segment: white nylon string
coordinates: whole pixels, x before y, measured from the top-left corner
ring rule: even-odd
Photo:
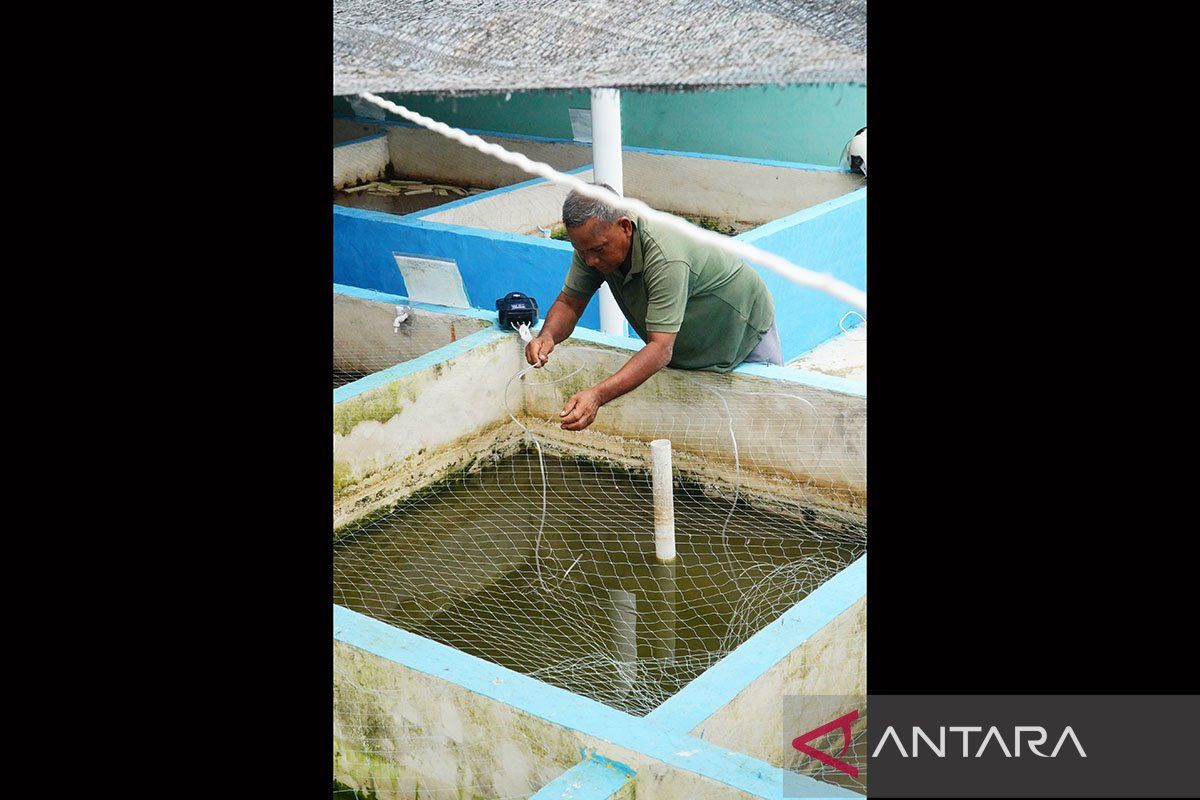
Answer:
[[[637,199],[620,197],[601,187],[593,186],[575,177],[558,172],[545,163],[532,160],[522,154],[509,151],[498,145],[420,114],[370,93],[362,93],[360,97],[403,118],[529,173],[570,188],[590,198],[600,200],[619,209],[651,220],[678,232],[698,242],[707,244],[744,260],[763,266],[798,284],[822,291],[862,311],[866,312],[866,293],[828,274],[818,273],[798,266],[779,255],[767,252],[744,242],[703,229],[679,217],[654,209]]]

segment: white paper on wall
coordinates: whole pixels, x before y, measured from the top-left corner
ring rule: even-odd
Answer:
[[[409,299],[416,302],[422,302],[453,307],[468,308],[470,304],[460,272],[454,260],[394,252],[393,255],[406,285]]]
[[[588,143],[592,142],[592,124],[591,109],[568,108],[572,131],[574,140]]]

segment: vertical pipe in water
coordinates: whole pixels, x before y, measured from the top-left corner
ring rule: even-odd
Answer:
[[[609,613],[614,633],[615,666],[619,696],[623,699],[627,698],[636,686],[638,669],[637,626],[637,596],[634,592],[623,589],[609,589],[611,605]]]
[[[672,563],[676,555],[674,521],[671,443],[669,439],[659,439],[650,442],[652,470],[653,502],[656,558],[661,563]]]
[[[650,579],[647,583],[648,610],[644,620],[650,656],[664,672],[674,660],[676,647],[677,597],[676,587],[677,583],[677,563],[657,563],[650,566]]]
[[[594,182],[608,184],[618,194],[624,196],[623,181],[620,92],[614,89],[591,89],[591,105]],[[599,289],[601,328],[603,332],[626,337],[626,321],[606,281]]]

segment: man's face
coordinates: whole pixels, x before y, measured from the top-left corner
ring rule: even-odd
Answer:
[[[613,222],[606,222],[596,218],[591,218],[577,226],[567,228],[567,235],[584,263],[588,266],[594,268],[607,275],[620,269],[630,251],[633,231],[633,223],[629,218],[624,216]]]

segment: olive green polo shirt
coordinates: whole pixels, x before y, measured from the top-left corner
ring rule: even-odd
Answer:
[[[561,291],[572,297],[588,301],[606,279],[619,306],[639,337],[649,343],[651,332],[677,333],[670,367],[727,372],[739,364],[751,352],[774,321],[773,301],[761,277],[740,259],[716,249],[691,240],[671,230],[634,218],[635,231],[632,241],[631,267],[625,276],[617,272],[606,278],[601,272],[586,265],[575,252]]]

